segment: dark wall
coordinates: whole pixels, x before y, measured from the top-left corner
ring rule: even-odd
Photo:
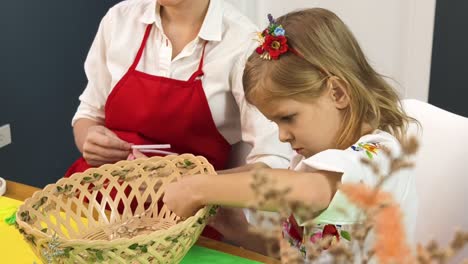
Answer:
[[[0,10],[0,25],[1,29],[0,42],[0,125],[10,123],[13,143],[0,149],[0,177],[40,187],[56,181],[63,175],[67,168],[79,155],[74,143],[70,121],[78,104],[78,98],[86,84],[83,64],[101,19],[110,7],[120,1],[114,0],[53,0],[43,1],[15,0],[13,1],[3,1]]]
[[[437,2],[435,22],[433,51],[432,60],[431,78],[429,94],[429,102],[446,110],[468,117],[468,33],[467,35],[468,25],[467,15],[468,9],[468,1],[464,0],[441,0]]]

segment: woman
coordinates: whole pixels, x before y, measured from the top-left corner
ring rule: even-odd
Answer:
[[[230,5],[220,0],[127,0],[111,8],[102,21],[85,63],[88,84],[80,98],[81,103],[72,121],[76,144],[83,155],[67,172],[66,176],[93,167],[126,159],[131,151],[131,144],[172,144],[170,151],[178,153],[191,153],[204,156],[213,164],[216,170],[226,169],[226,164],[232,144],[243,140],[253,147],[247,158],[248,165],[234,170],[243,171],[259,165],[277,168],[287,167],[292,152],[289,146],[278,141],[277,128],[245,100],[242,85],[243,68],[247,57],[256,46],[255,36],[256,28],[249,20]]]

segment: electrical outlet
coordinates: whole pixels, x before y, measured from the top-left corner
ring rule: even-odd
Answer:
[[[11,133],[10,126],[11,125],[7,124],[0,127],[0,148],[1,148],[11,143]]]

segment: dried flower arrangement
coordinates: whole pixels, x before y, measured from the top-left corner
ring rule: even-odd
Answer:
[[[416,138],[411,138],[402,144],[402,155],[394,158],[389,151],[383,148],[384,153],[390,158],[390,170],[385,174],[369,159],[361,159],[362,163],[370,167],[379,178],[375,189],[363,184],[343,184],[338,188],[365,214],[361,224],[353,225],[348,235],[341,233],[341,237],[353,240],[358,246],[358,250],[351,248],[349,243],[341,243],[337,241],[335,234],[320,236],[313,241],[306,239],[300,250],[291,246],[283,237],[281,227],[284,219],[288,219],[292,212],[300,219],[312,219],[316,217],[304,204],[288,202],[285,197],[290,190],[286,188],[279,188],[267,175],[260,171],[254,174],[252,188],[256,194],[256,200],[249,206],[254,210],[272,200],[279,202],[280,206],[279,212],[280,218],[266,218],[260,215],[256,222],[272,224],[278,228],[268,232],[251,229],[249,231],[265,237],[269,245],[269,255],[280,259],[282,263],[307,263],[312,262],[324,254],[328,255],[327,263],[355,263],[356,258],[363,264],[375,259],[378,263],[419,264],[446,263],[454,256],[465,247],[468,242],[468,231],[459,231],[455,233],[452,242],[446,247],[440,247],[436,241],[430,241],[426,246],[418,244],[414,253],[411,249],[411,245],[407,244],[402,219],[402,213],[399,206],[390,194],[381,190],[381,186],[393,175],[400,170],[415,166],[408,158],[418,151],[418,143]],[[308,238],[313,235],[314,224],[308,224],[303,231]],[[373,248],[365,249],[365,241],[373,231]],[[468,263],[466,258],[463,263]]]

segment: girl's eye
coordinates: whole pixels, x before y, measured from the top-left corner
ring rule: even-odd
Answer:
[[[282,116],[280,119],[280,121],[286,123],[290,123],[294,121],[294,116],[295,118],[296,114],[292,114],[290,115]]]

